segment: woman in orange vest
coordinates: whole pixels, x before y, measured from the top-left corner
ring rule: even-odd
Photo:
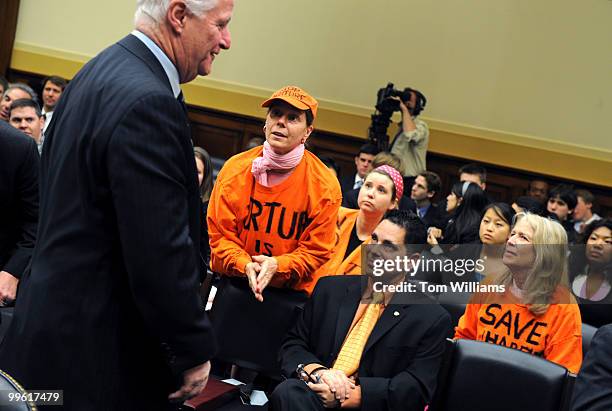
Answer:
[[[372,233],[376,227],[382,220],[387,211],[398,208],[399,200],[403,194],[403,181],[399,171],[388,165],[383,165],[374,169],[367,175],[358,195],[358,210],[341,207],[338,216],[338,224],[337,240],[333,254],[328,262],[319,270],[321,276],[328,275],[339,275],[350,274],[361,275],[361,244],[368,244]]]

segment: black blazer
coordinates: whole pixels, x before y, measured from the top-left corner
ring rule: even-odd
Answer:
[[[201,202],[187,116],[184,107],[175,97],[162,66],[141,41],[131,34],[87,63],[65,90],[50,123],[42,157],[39,235],[30,270],[25,274],[13,319],[0,353],[0,368],[5,369],[28,389],[64,389],[65,410],[94,410],[165,409],[168,393],[176,387],[183,371],[207,361],[214,354],[215,344],[198,293]]]
[[[444,350],[444,341],[451,327],[449,314],[437,304],[394,304],[397,294],[380,317],[365,347],[358,372],[362,393],[362,409],[377,410],[422,409],[431,399],[436,383],[436,378]],[[296,325],[291,329],[280,350],[281,369],[286,376],[295,376],[295,370],[299,364],[319,363],[331,368],[341,348],[360,302],[362,281],[366,281],[364,276],[335,276],[321,278]]]
[[[592,341],[589,350],[585,357],[579,374],[574,387],[571,410],[574,411],[608,411],[612,409],[612,324],[599,328]]]
[[[346,176],[342,176],[341,180],[340,181],[341,188],[343,195],[348,192],[352,190],[355,182],[355,177],[356,173],[350,173],[352,174]]]
[[[0,120],[0,271],[6,271],[16,277],[20,278],[30,261],[35,242],[38,217],[38,177],[40,160],[35,141],[31,138],[11,126],[6,122]]]

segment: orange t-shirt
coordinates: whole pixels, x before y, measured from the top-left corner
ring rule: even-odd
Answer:
[[[455,330],[455,338],[463,338],[487,342],[521,350],[542,357],[565,367],[574,373],[578,373],[582,362],[582,343],[580,311],[575,301],[564,287],[559,287],[553,297],[553,302],[563,302],[550,305],[546,313],[537,316],[530,312],[528,305],[523,304],[507,289],[504,294],[493,297],[482,294],[475,294],[474,302],[467,305],[466,310]]]
[[[342,197],[338,181],[322,162],[306,150],[302,160],[287,179],[274,187],[266,187],[256,182],[251,172],[252,161],[262,155],[262,147],[257,147],[228,159],[220,172],[211,195],[207,217],[211,251],[211,267],[213,271],[228,275],[243,275],[246,264],[252,261],[251,256],[262,255],[277,257],[278,270],[270,284],[276,287],[286,287],[311,292],[318,278],[312,274],[329,258],[335,242],[335,226]]]
[[[359,210],[340,207],[336,226],[335,243],[332,254],[327,262],[318,269],[317,274],[318,277],[332,275],[336,275],[349,274],[344,272],[339,271],[340,267],[345,265],[346,260],[354,260],[358,261],[360,272],[361,257],[360,246],[353,250],[345,260],[344,258],[350,239],[352,231],[355,226]],[[359,255],[354,256],[355,252]]]

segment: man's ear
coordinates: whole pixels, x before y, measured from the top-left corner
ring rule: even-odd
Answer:
[[[435,195],[435,191],[428,191],[427,194],[427,198],[431,199]]]
[[[172,29],[175,33],[180,34],[184,29],[189,12],[187,6],[183,0],[172,0],[170,4],[166,15],[166,19],[168,24]]]

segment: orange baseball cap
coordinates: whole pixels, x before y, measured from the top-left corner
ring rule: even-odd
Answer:
[[[262,103],[261,107],[268,107],[272,104],[273,100],[279,99],[284,101],[296,108],[302,110],[306,110],[310,109],[313,115],[313,118],[316,118],[318,103],[316,99],[315,99],[302,89],[296,86],[286,86],[277,91],[269,98]]]

